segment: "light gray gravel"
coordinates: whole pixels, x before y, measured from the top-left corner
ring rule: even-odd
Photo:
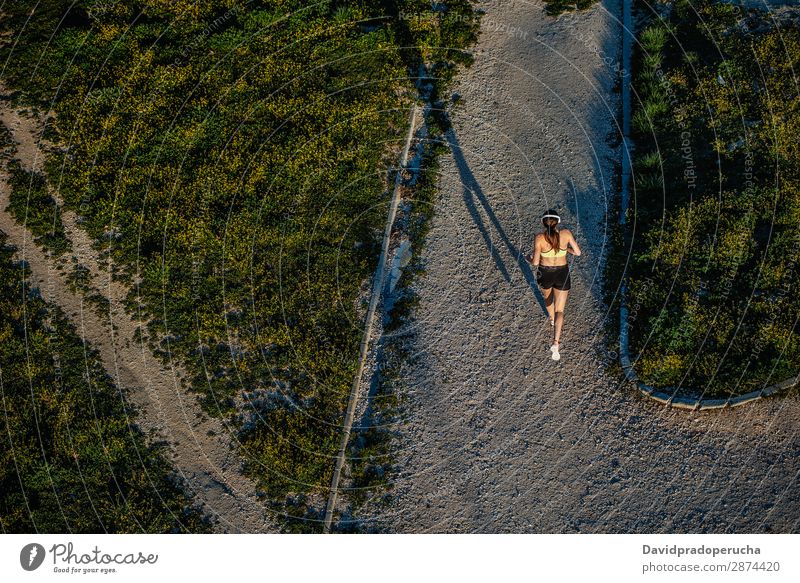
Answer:
[[[379,530],[409,532],[797,532],[800,527],[800,492],[798,488],[800,400],[796,397],[764,401],[736,409],[701,413],[664,409],[605,372],[604,320],[618,317],[602,303],[600,287],[613,184],[613,162],[618,158],[617,95],[614,88],[621,33],[619,0],[607,0],[586,13],[556,20],[545,17],[541,3],[504,1],[479,3],[487,10],[473,68],[464,73],[457,89],[465,101],[454,117],[454,156],[443,160],[439,203],[423,256],[428,273],[415,284],[421,300],[408,336],[415,355],[404,370],[408,422],[403,426],[394,504],[374,517]],[[528,253],[540,213],[550,205],[560,209],[585,251],[573,265],[573,288],[567,308],[560,363],[549,360],[549,326],[521,254]]]

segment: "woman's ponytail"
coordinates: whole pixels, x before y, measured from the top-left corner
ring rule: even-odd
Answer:
[[[560,222],[560,218],[554,210],[548,210],[542,218],[542,222],[545,228],[544,236],[549,245],[552,250],[559,251],[560,249],[559,232],[556,227]]]

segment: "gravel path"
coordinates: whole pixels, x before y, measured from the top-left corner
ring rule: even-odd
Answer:
[[[60,306],[71,319],[81,337],[99,352],[104,368],[140,410],[138,424],[156,440],[164,440],[170,445],[171,461],[197,501],[214,520],[217,532],[263,532],[275,530],[255,492],[255,487],[241,472],[241,461],[235,449],[235,431],[220,420],[210,418],[202,412],[194,396],[184,391],[181,380],[186,374],[176,362],[166,368],[145,345],[135,340],[135,333],[140,324],[125,313],[124,304],[127,287],[111,279],[107,265],[100,261],[87,236],[77,225],[75,213],[66,210],[61,217],[74,249],[58,260],[52,259],[34,243],[31,234],[6,211],[10,194],[6,169],[0,167],[0,228],[8,237],[8,243],[17,247],[17,258],[28,262],[31,273],[31,285],[38,288],[43,298]],[[0,98],[0,122],[9,129],[16,144],[16,156],[27,170],[42,168],[43,155],[39,147],[39,130],[35,119],[11,108],[6,98]],[[94,288],[110,302],[109,316],[100,316],[81,294],[69,290],[66,275],[71,267],[69,256],[74,256],[91,272]]]
[[[614,89],[621,34],[619,0],[607,0],[586,13],[557,20],[544,17],[541,3],[502,1],[478,3],[486,12],[474,67],[463,75],[458,90],[465,102],[454,116],[453,156],[443,160],[439,203],[423,256],[428,273],[415,284],[421,300],[409,333],[414,356],[404,370],[408,423],[401,427],[400,474],[395,485],[395,504],[374,518],[379,530],[409,532],[797,532],[800,528],[799,461],[800,398],[766,400],[735,409],[695,413],[667,409],[641,397],[637,391],[604,371],[612,356],[605,351],[604,321],[618,317],[601,302],[602,268],[613,185],[613,162],[619,158],[618,95]],[[549,325],[522,254],[529,251],[538,216],[548,205],[560,209],[582,246],[585,254],[573,263],[573,288],[567,307],[560,362],[549,361]]]

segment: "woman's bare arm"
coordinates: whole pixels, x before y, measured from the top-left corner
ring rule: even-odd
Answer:
[[[540,261],[541,253],[539,247],[539,234],[534,239],[533,252],[531,255],[527,255],[526,258],[534,267],[538,267]]]
[[[537,235],[534,240],[534,250],[532,264],[534,267],[538,267],[540,262],[541,253],[540,249],[540,245],[538,244],[539,238]]]
[[[570,239],[568,243],[568,251],[572,253],[573,255],[577,256],[581,256],[581,250],[570,230]]]

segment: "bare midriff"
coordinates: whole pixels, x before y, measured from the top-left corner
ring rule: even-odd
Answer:
[[[567,265],[566,256],[559,257],[553,258],[541,256],[540,261],[540,265],[543,266],[553,267]]]

